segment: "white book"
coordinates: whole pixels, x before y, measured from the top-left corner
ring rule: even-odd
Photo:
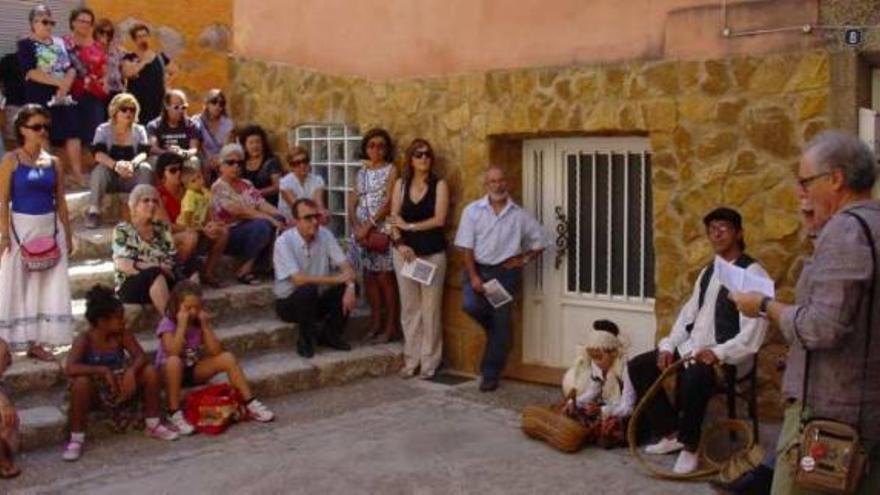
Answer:
[[[513,299],[500,282],[496,279],[492,279],[483,283],[484,294],[488,301],[494,308],[498,308],[512,301]]]
[[[417,257],[414,261],[404,263],[401,269],[401,275],[405,277],[416,281],[424,285],[431,285],[437,269],[437,265],[434,264]]]
[[[758,292],[772,298],[775,296],[775,288],[774,281],[768,278],[749,272],[745,269],[728,262],[716,255],[714,263],[714,270],[719,276],[720,283],[730,291],[735,292]]]

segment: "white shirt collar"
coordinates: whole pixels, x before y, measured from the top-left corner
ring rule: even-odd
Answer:
[[[478,202],[477,205],[482,208],[486,209],[494,214],[489,198],[489,194],[485,194]],[[507,203],[500,213],[496,216],[500,217],[504,215],[507,211],[519,207],[510,196],[507,197]]]

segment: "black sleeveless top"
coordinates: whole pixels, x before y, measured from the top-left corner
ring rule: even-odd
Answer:
[[[413,203],[410,197],[410,182],[404,182],[403,199],[400,216],[406,223],[415,223],[430,219],[435,215],[437,180],[429,180],[428,189],[423,198],[417,203]],[[412,249],[417,256],[429,256],[446,250],[446,241],[442,226],[428,230],[422,231],[401,231],[403,242]]]

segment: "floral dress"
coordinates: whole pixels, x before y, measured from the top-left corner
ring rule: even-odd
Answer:
[[[366,221],[376,213],[388,199],[388,181],[394,166],[388,162],[384,167],[369,169],[365,163],[358,172],[356,186],[356,192],[358,196],[358,201],[356,209],[356,220],[361,223]],[[393,271],[392,257],[390,247],[385,253],[368,251],[360,247],[355,240],[353,233],[351,244],[353,253],[359,266],[366,270],[376,272],[386,272]],[[377,228],[385,229],[385,221],[378,223]]]
[[[113,232],[112,253],[114,259],[120,258],[133,260],[145,264],[165,264],[173,266],[177,255],[170,226],[164,222],[154,221],[153,226],[154,236],[152,242],[148,242],[139,235],[136,229],[131,223],[123,222],[117,225]],[[135,275],[125,273],[117,269],[115,274],[116,288],[120,288],[127,278]]]

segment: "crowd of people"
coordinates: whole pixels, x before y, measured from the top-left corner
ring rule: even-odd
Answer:
[[[70,381],[70,435],[62,457],[72,462],[82,455],[89,409],[97,405],[110,410],[120,430],[143,421],[147,436],[170,441],[194,431],[181,412],[183,388],[203,384],[221,372],[241,395],[252,420],[271,421],[274,414],[254,396],[235,357],[222,347],[202,299],[202,287],[219,288],[231,283],[253,285],[272,280],[277,318],[298,324],[297,353],[308,360],[319,345],[342,351],[352,349],[343,332],[361,291],[370,306],[370,324],[364,343],[379,344],[403,338],[403,378],[433,378],[443,362],[442,313],[447,262],[450,186],[437,169],[435,152],[428,139],[414,138],[398,163],[393,136],[379,127],[364,133],[360,149],[363,162],[347,201],[347,250],[328,228],[325,178],[311,172],[309,149],[294,146],[282,161],[260,125],[235,126],[222,90],[208,91],[201,114],[189,116],[187,94],[166,86],[166,78],[175,71],[173,60],[153,49],[149,27],[135,23],[128,32],[136,49],[128,53],[120,47],[113,23],[82,7],[70,13],[71,36],[56,38],[51,10],[39,4],[29,13],[30,35],[17,45],[23,100],[9,124],[17,145],[0,162],[0,286],[18,288],[0,297],[0,376],[10,362],[11,351],[24,351],[32,359],[55,360],[54,348],[72,344],[64,369]],[[865,263],[877,250],[870,237],[880,234],[880,207],[869,195],[877,174],[875,157],[855,137],[835,132],[822,134],[807,146],[798,175],[806,226],[818,236],[815,253],[798,282],[796,306],[785,305],[758,294],[730,293],[710,264],[704,268],[668,336],[652,351],[629,358],[616,324],[597,321],[584,348],[587,374],[565,411],[596,430],[596,442],[618,446],[631,410],[663,370],[682,357],[692,361],[678,373],[675,401],[662,396],[652,403],[638,437],[649,454],[679,453],[673,471],[684,474],[697,470],[701,429],[719,365],[736,375],[750,370],[772,319],[792,344],[784,391],[791,400],[779,446],[788,445],[807,413],[839,418],[861,425],[874,425],[880,369],[880,354],[869,352],[863,366],[853,366],[853,356],[880,339],[870,340],[870,326],[880,306],[873,285],[879,267]],[[464,261],[462,310],[484,329],[487,340],[480,368],[480,391],[498,389],[511,341],[512,304],[493,304],[489,281],[515,296],[523,269],[549,245],[543,226],[511,198],[504,168],[490,165],[483,174],[485,195],[464,208],[453,240]],[[73,245],[71,221],[65,199],[66,186],[90,186],[86,227],[99,227],[105,195],[127,193],[127,207],[111,238],[116,287],[93,286],[85,299],[89,330],[74,338],[67,266]],[[745,253],[744,220],[738,212],[721,206],[704,216],[705,231],[716,255],[758,277],[769,277],[763,266]],[[124,320],[124,304],[150,305],[162,318],[155,332],[159,345],[153,364]],[[0,388],[0,477],[15,476],[15,409]],[[871,458],[880,461],[880,437],[873,426],[862,429]],[[222,254],[236,258],[234,280],[223,280],[215,270]],[[767,471],[788,461],[773,458],[751,476],[766,481]],[[416,261],[431,267],[432,277],[417,278],[408,270]],[[791,472],[776,468],[779,486],[791,486]],[[53,145],[65,149],[70,171],[50,151]],[[81,164],[83,142],[89,144],[95,164]],[[863,235],[853,215],[870,225]]]

